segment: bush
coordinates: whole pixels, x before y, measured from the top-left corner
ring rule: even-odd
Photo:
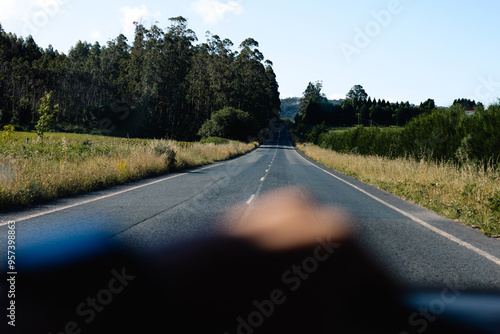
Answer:
[[[464,138],[458,151],[457,155],[464,158],[461,154],[465,153],[465,158],[470,161],[484,163],[497,162],[500,157],[500,105],[493,105],[487,110],[478,112],[474,115],[465,119],[460,130]]]
[[[354,152],[365,155],[377,155],[395,158],[396,157],[412,156],[418,159],[425,158],[437,161],[452,161],[462,163],[496,164],[500,159],[500,105],[493,105],[487,110],[478,111],[474,116],[466,116],[462,106],[454,106],[448,109],[437,109],[433,112],[415,117],[404,127],[398,128],[391,127],[385,128],[359,126],[353,129],[341,131],[336,130],[320,134],[318,138],[318,144],[322,147],[345,153]],[[309,138],[312,142],[315,138]]]
[[[169,169],[175,167],[176,163],[176,152],[170,145],[167,141],[161,140],[155,140],[151,142],[150,147],[151,150],[154,155],[160,157],[160,156],[164,158],[165,164]]]
[[[319,136],[318,142],[320,146],[344,153],[357,153],[365,155],[369,155],[394,156],[398,155],[400,137],[402,130],[401,128],[384,128],[359,126],[352,129],[342,131],[334,130]]]
[[[323,123],[322,123],[322,124],[314,126],[311,131],[307,134],[307,140],[315,144],[318,144],[319,138],[322,133],[326,132],[327,128],[324,121]]]
[[[6,125],[3,127],[3,131],[1,131],[0,139],[6,141],[10,139],[13,135],[15,131],[15,126],[13,125]]]
[[[402,146],[404,153],[410,154],[420,158],[421,157],[431,158],[437,160],[455,160],[455,153],[460,146],[464,135],[459,133],[462,123],[466,116],[464,110],[460,107],[453,107],[449,109],[438,109],[432,113],[419,116],[411,120],[404,128],[402,136]]]
[[[248,113],[241,110],[230,107],[225,108],[215,112],[211,116],[211,118],[204,123],[198,133],[199,136],[207,138],[212,137],[219,137],[237,140],[240,141],[245,141],[257,132],[258,126],[254,118]]]

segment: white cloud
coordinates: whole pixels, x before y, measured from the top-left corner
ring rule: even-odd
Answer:
[[[331,94],[328,98],[331,100],[339,100],[347,98],[345,94],[338,94],[335,93]]]
[[[122,25],[123,30],[123,34],[128,35],[133,35],[135,28],[133,22],[139,22],[143,19],[152,17],[156,18],[161,16],[160,12],[150,13],[146,6],[143,4],[139,7],[133,7],[135,8],[127,7],[123,7],[119,9],[122,15],[120,22]]]
[[[25,20],[23,21],[31,20],[36,16],[44,15],[49,17],[53,17],[62,12],[64,12],[64,8],[68,0],[1,0],[0,9],[0,20],[6,20],[10,19],[17,20]]]
[[[6,21],[10,20],[14,22],[13,24],[17,25],[17,31],[21,31],[21,35],[25,36],[30,35],[35,35],[43,28],[50,24],[53,18],[57,17],[59,14],[64,13],[69,6],[69,2],[74,0],[0,0],[0,21]]]
[[[243,5],[241,1],[228,1],[222,2],[219,0],[200,0],[191,4],[191,8],[200,15],[201,15],[205,23],[211,24],[215,24],[226,19],[231,15],[239,15],[243,13]]]

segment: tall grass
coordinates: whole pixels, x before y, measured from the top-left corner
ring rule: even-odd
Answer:
[[[198,166],[230,158],[244,153],[254,148],[255,144],[246,144],[232,141],[222,144],[185,143],[168,140],[152,140],[117,138],[100,136],[55,133],[47,134],[43,143],[32,133],[16,133],[0,141],[0,211],[26,206],[65,196],[69,196],[166,173],[175,170]]]
[[[437,162],[433,160],[406,158],[389,159],[385,157],[340,153],[309,144],[305,148],[298,145],[299,150],[319,163],[373,185],[425,207],[437,213],[479,229],[485,234],[491,236],[500,236],[500,171],[494,169],[490,166],[479,166],[475,164],[464,164],[458,165],[448,162]]]

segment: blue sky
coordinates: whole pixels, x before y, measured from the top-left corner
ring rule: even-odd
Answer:
[[[51,43],[55,49],[65,53],[79,40],[91,42],[99,41],[103,45],[123,33],[133,40],[133,20],[141,20],[147,27],[157,21],[160,27],[169,27],[169,17],[183,16],[189,20],[189,27],[195,31],[200,41],[204,41],[206,31],[228,38],[237,46],[246,38],[251,37],[257,40],[266,58],[273,61],[282,97],[300,96],[310,81],[323,81],[323,92],[330,98],[343,98],[353,85],[361,84],[370,96],[391,101],[409,101],[416,104],[433,97],[438,105],[448,106],[457,98],[470,98],[488,105],[500,98],[500,26],[498,19],[500,1],[430,0],[300,0],[186,0],[182,1],[156,0],[123,1],[109,0],[0,0],[0,22],[5,30],[21,36],[32,34],[38,44],[45,49]]]

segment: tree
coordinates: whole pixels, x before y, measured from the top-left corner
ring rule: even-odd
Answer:
[[[183,113],[187,112],[186,96],[187,88],[186,78],[189,72],[193,55],[193,42],[198,40],[195,32],[187,27],[187,20],[181,16],[170,18],[171,24],[164,37],[165,49],[165,54],[163,55],[164,69],[163,73],[166,86],[162,92],[162,98],[165,99],[164,105],[167,118],[167,133],[174,138],[182,138],[188,135],[183,129],[189,128],[190,121],[189,118],[183,117]]]
[[[309,82],[307,87],[303,94],[302,98],[300,99],[299,108],[299,113],[303,118],[307,117],[305,115],[310,103],[316,103],[327,102],[326,97],[321,93],[322,87],[322,81],[316,81],[315,83]]]
[[[257,125],[255,119],[248,113],[231,107],[227,107],[212,114],[211,118],[204,123],[198,133],[199,136],[206,137],[219,137],[243,141],[247,141],[250,136],[256,135],[257,129]]]
[[[476,100],[471,100],[463,98],[462,99],[458,99],[454,100],[453,105],[453,106],[457,105],[461,105],[466,111],[473,110],[479,105],[474,101]]]
[[[367,102],[368,96],[368,95],[364,89],[361,85],[356,85],[351,88],[351,90],[347,93],[346,97],[346,101],[347,101],[352,104],[355,109],[357,109]]]
[[[341,114],[341,121],[342,125],[348,126],[353,125],[358,123],[358,118],[356,114],[356,111],[353,105],[348,101],[344,101],[342,105]]]
[[[392,108],[389,106],[383,107],[379,105],[376,105],[371,108],[370,109],[370,117],[374,124],[379,125],[391,125],[392,121]]]
[[[421,110],[419,108],[410,106],[409,102],[407,102],[403,105],[402,105],[397,109],[396,114],[396,122],[398,126],[403,126],[407,124],[410,120],[421,114]]]
[[[236,77],[234,83],[235,87],[234,94],[231,105],[236,108],[243,110],[252,114],[262,128],[266,126],[271,119],[278,116],[275,109],[279,107],[275,98],[278,93],[274,72],[268,71],[262,62],[264,58],[261,52],[257,49],[258,44],[254,39],[250,38],[242,42],[240,46],[241,52],[237,55],[233,66]],[[268,70],[270,66],[268,62],[267,66]]]
[[[272,116],[279,118],[281,113],[281,103],[279,90],[279,86],[276,79],[276,75],[272,67],[273,65],[272,61],[266,60],[267,67],[266,65],[267,86],[267,90],[266,92],[269,98],[270,107],[272,107]]]
[[[40,117],[35,127],[38,135],[43,143],[44,134],[51,129],[54,122],[55,115],[58,111],[59,106],[53,104],[52,97],[52,92],[48,92],[50,93],[46,93],[44,97],[42,97],[39,110]]]
[[[236,108],[247,112],[263,127],[274,117],[279,117],[280,104],[278,83],[270,61],[264,61],[264,56],[258,49],[258,42],[250,37],[241,43],[240,53],[232,50],[233,42],[210,34],[206,43],[194,45],[197,38],[194,32],[187,27],[187,20],[182,17],[173,17],[165,31],[154,25],[147,29],[141,24],[136,22],[135,38],[131,47],[123,34],[102,46],[97,43],[77,42],[67,55],[59,53],[50,46],[45,50],[38,47],[32,37],[24,39],[10,33],[6,33],[0,24],[0,124],[12,123],[28,129],[37,122],[40,99],[52,90],[51,99],[60,107],[53,120],[55,128],[64,130],[97,131],[107,134],[191,140],[197,139],[197,132],[215,111],[228,107]]]
[[[265,59],[264,58],[263,54],[257,49],[259,47],[259,43],[255,40],[252,38],[247,38],[247,39],[243,41],[240,45],[240,50],[241,48],[240,55],[238,56],[248,59],[252,59],[261,62]]]
[[[425,112],[428,112],[433,110],[436,108],[435,101],[432,99],[428,99],[427,101],[423,102],[420,104],[420,108]]]
[[[359,115],[360,123],[364,125],[369,125],[370,123],[371,117],[370,119],[371,114],[371,110],[377,108],[382,108],[378,105],[377,105],[371,108],[369,108],[367,104],[363,104],[359,109]]]

